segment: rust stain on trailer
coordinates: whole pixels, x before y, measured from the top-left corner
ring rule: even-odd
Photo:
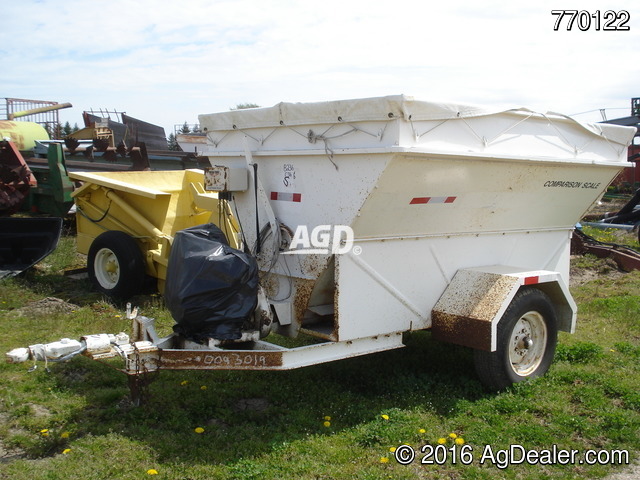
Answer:
[[[295,281],[294,313],[294,318],[299,322],[301,322],[309,303],[309,301],[315,285],[315,280],[302,279],[298,278]]]
[[[332,257],[331,255],[325,254],[312,254],[310,255],[305,255],[301,262],[301,268],[303,273],[307,276],[317,279],[325,270]]]
[[[473,318],[439,312],[434,312],[432,329],[433,335],[437,340],[478,349],[490,351],[491,347],[491,321],[484,319]]]
[[[465,271],[460,271],[456,275],[445,292],[435,305],[432,314],[432,330],[434,338],[439,340],[483,350],[491,351],[491,328],[504,302],[508,298],[518,279],[514,277],[483,272]]]

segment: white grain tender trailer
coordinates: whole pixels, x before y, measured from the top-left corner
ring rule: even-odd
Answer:
[[[232,202],[246,245],[260,267],[257,315],[245,324],[235,340],[194,341],[176,334],[158,339],[151,320],[139,316],[133,341],[87,355],[97,358],[120,355],[126,357],[125,371],[131,375],[162,369],[287,369],[402,347],[402,332],[430,329],[436,339],[474,348],[478,374],[484,384],[497,389],[545,373],[553,359],[558,331],[574,332],[577,308],[568,290],[570,239],[575,224],[627,163],[627,149],[636,129],[604,124],[584,124],[556,113],[541,114],[522,108],[495,111],[473,106],[424,102],[404,95],[317,103],[282,103],[272,107],[202,115],[198,118],[208,142],[197,147],[213,166],[205,172],[205,186]],[[315,344],[286,349],[261,339],[274,330],[286,335],[306,334],[319,339]]]

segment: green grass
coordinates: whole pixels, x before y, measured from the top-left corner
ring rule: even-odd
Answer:
[[[145,479],[152,468],[164,479],[402,479],[425,478],[479,479],[600,478],[617,467],[577,465],[510,465],[506,470],[479,460],[486,445],[497,451],[516,444],[532,449],[618,449],[629,450],[633,462],[640,448],[640,271],[615,279],[599,278],[571,290],[580,308],[577,334],[561,334],[556,362],[545,377],[496,394],[484,391],[475,376],[470,350],[433,341],[427,331],[406,335],[407,348],[285,372],[161,372],[149,386],[150,400],[142,408],[130,405],[126,376],[110,366],[80,357],[64,364],[41,365],[30,373],[31,364],[0,364],[0,441],[4,451],[18,455],[0,462],[0,479]],[[62,275],[62,269],[83,263],[73,253],[73,238],[66,238],[57,251],[40,266],[16,279],[0,283],[0,321],[4,327],[0,342],[0,350],[92,333],[129,331],[122,305],[114,305],[93,292],[87,282]],[[420,451],[414,464],[404,466],[396,462],[390,449],[406,443],[416,448],[433,445],[453,432],[462,437],[475,456],[471,464],[422,465]],[[78,306],[68,313],[16,315],[17,310],[29,303],[53,295]],[[156,318],[163,333],[170,331],[172,321],[158,296],[145,295],[134,299],[143,314]],[[598,260],[578,259],[590,267],[600,265]]]

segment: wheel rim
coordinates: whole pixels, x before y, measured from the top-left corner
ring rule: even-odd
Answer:
[[[511,367],[516,374],[520,376],[527,376],[533,373],[541,364],[546,348],[548,334],[546,324],[542,315],[536,311],[530,311],[521,316],[515,325],[512,331],[509,346],[509,356]]]
[[[94,262],[94,270],[97,282],[103,287],[108,290],[115,288],[120,278],[120,267],[118,259],[112,250],[105,248],[101,248],[96,254]]]

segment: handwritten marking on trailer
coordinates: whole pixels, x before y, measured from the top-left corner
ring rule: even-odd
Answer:
[[[224,354],[209,354],[205,355],[202,363],[205,365],[244,367],[251,367],[266,366],[267,364],[266,356],[259,354],[253,354],[249,353],[245,354],[231,353],[226,353]]]

